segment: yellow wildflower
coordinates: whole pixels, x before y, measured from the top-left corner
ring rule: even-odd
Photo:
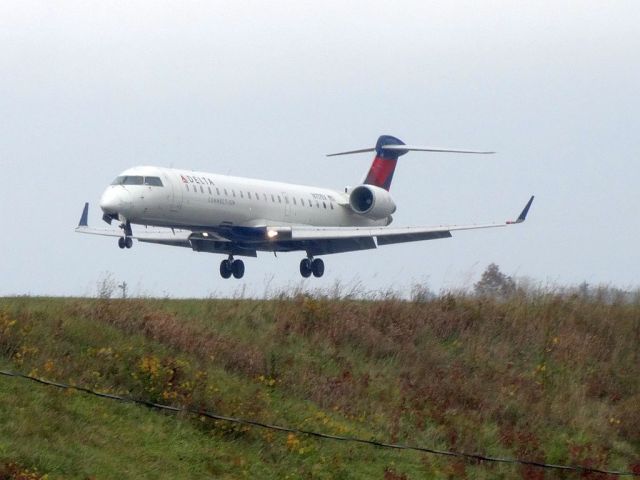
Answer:
[[[300,443],[300,441],[294,433],[289,433],[287,436],[286,444],[288,449],[293,450],[297,448]]]
[[[152,356],[146,356],[141,359],[140,363],[140,367],[139,367],[142,372],[147,373],[154,377],[158,375],[160,368],[160,361],[156,357]]]
[[[54,369],[54,364],[52,360],[49,359],[45,362],[44,367],[45,372],[49,373],[53,371]]]

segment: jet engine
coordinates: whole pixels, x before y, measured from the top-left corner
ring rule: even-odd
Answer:
[[[376,220],[388,217],[395,212],[396,206],[391,196],[388,191],[382,188],[372,185],[365,184],[354,188],[351,192],[349,198],[349,203],[352,210],[357,213]]]

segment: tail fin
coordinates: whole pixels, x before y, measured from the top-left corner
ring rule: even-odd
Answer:
[[[399,156],[403,155],[410,151],[438,152],[443,153],[482,154],[491,154],[496,152],[488,151],[466,150],[439,147],[417,146],[410,146],[405,144],[399,139],[395,137],[387,135],[383,135],[378,138],[375,148],[367,148],[330,154],[326,156],[334,156],[368,152],[375,151],[376,155],[368,173],[363,183],[372,185],[389,190]]]
[[[381,187],[388,191],[391,184],[397,163],[398,157],[406,153],[406,150],[388,150],[383,147],[390,145],[404,145],[404,142],[392,136],[384,135],[378,138],[375,149],[376,155],[367,174],[363,183]]]

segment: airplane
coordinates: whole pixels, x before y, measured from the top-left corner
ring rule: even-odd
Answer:
[[[234,257],[256,257],[258,252],[281,252],[302,251],[307,254],[300,262],[299,270],[302,277],[322,277],[325,269],[321,255],[369,249],[392,244],[452,237],[454,231],[503,227],[524,222],[533,201],[531,197],[516,220],[491,224],[390,227],[397,206],[389,192],[398,158],[410,151],[441,152],[468,154],[490,154],[495,152],[431,147],[411,146],[390,135],[381,135],[374,147],[336,153],[329,156],[376,152],[370,168],[361,184],[338,191],[317,187],[153,166],[138,166],[123,171],[102,194],[99,205],[106,223],[119,222],[119,230],[92,228],[88,225],[88,202],[84,207],[76,232],[80,233],[116,237],[120,249],[131,249],[134,239],[142,242],[190,248],[195,251],[223,254],[228,257],[220,262],[220,275],[224,278],[242,278],[245,272],[244,261]],[[134,234],[132,225],[145,226]],[[149,226],[164,229],[149,230]]]

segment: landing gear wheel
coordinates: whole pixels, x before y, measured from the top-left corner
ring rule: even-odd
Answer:
[[[128,237],[127,236],[124,240],[125,247],[128,249],[130,249],[132,246],[133,245],[132,238]]]
[[[315,277],[321,277],[324,273],[324,269],[325,269],[323,260],[316,258],[311,262],[311,266],[312,272]]]
[[[234,278],[238,279],[242,278],[244,274],[245,268],[244,264],[242,260],[234,260],[231,265],[231,267]]]
[[[120,237],[118,240],[118,245],[120,249],[124,249],[126,245],[126,242],[124,237]]]
[[[305,258],[301,260],[300,265],[300,272],[303,277],[306,278],[310,277],[312,273],[312,263],[310,259],[309,258]]]
[[[225,259],[220,264],[220,275],[225,279],[231,278],[230,277],[232,273],[232,268],[231,263],[230,261]]]

